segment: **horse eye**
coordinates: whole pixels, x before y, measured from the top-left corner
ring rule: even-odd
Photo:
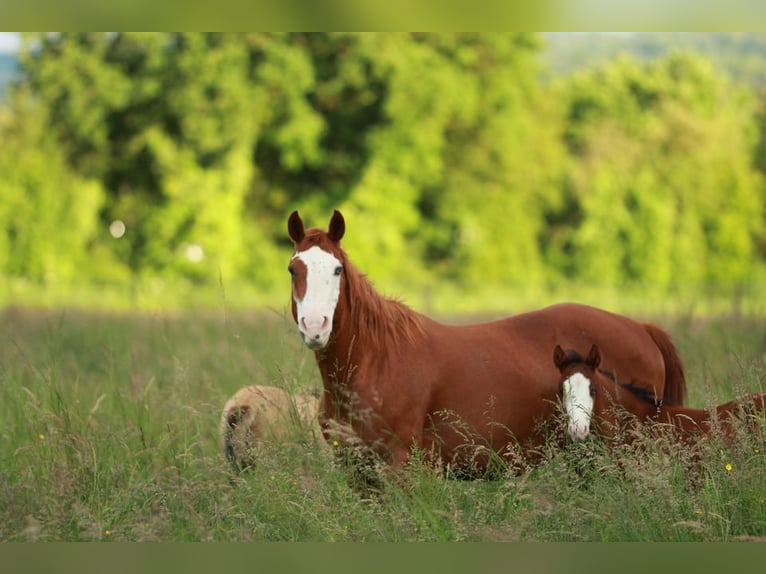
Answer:
[[[296,272],[294,267],[292,266],[288,266],[288,272],[289,272],[291,276],[295,276]]]
[[[590,390],[590,395],[591,397],[595,397],[596,395],[596,389],[593,387],[591,387]]]
[[[342,272],[342,266],[337,266],[334,271],[334,275],[336,276],[340,276]]]

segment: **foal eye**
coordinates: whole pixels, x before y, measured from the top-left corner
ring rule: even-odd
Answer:
[[[340,276],[342,272],[342,266],[337,266],[334,270],[334,275],[336,276]]]

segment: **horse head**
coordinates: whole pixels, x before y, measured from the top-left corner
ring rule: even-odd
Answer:
[[[345,222],[341,213],[335,210],[329,224],[328,232],[318,229],[305,230],[303,223],[297,211],[292,212],[288,220],[288,233],[296,248],[287,268],[292,278],[292,313],[304,342],[312,350],[322,349],[328,344],[332,332],[334,315],[340,294],[344,255],[340,247],[340,241],[345,231]]]
[[[584,360],[577,352],[572,350],[566,351],[556,344],[553,355],[554,363],[561,373],[561,389],[563,406],[568,420],[567,431],[570,438],[574,440],[584,440],[589,436],[591,420],[593,414],[596,389],[592,383],[601,362],[601,351],[595,343]]]

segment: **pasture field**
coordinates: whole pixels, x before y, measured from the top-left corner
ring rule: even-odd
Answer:
[[[219,311],[119,313],[8,308],[0,313],[0,541],[720,541],[766,539],[766,461],[764,441],[744,429],[737,448],[729,450],[711,438],[691,467],[689,451],[642,434],[628,447],[608,451],[598,442],[545,449],[545,464],[497,480],[453,481],[415,460],[400,483],[387,485],[381,493],[365,493],[350,489],[347,472],[321,449],[311,429],[296,429],[294,442],[263,447],[256,467],[242,476],[234,475],[225,464],[218,440],[221,406],[241,385],[270,384],[293,390],[310,390],[320,383],[312,353],[303,347],[286,312]],[[650,317],[671,332],[686,366],[691,406],[700,407],[766,388],[766,320],[759,317],[735,316],[706,319],[683,317]]]

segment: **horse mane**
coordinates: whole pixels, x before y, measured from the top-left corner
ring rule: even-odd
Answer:
[[[567,369],[573,366],[584,365],[588,366],[583,356],[577,351],[573,349],[564,349],[565,358],[560,361],[557,365],[559,369],[562,373]]]
[[[393,348],[402,336],[409,341],[413,341],[424,332],[422,316],[414,311],[399,299],[386,297],[378,292],[370,280],[351,263],[346,253],[341,249],[341,260],[344,269],[343,278],[346,282],[346,288],[343,292],[344,302],[349,313],[355,336],[355,344],[371,345],[375,348]]]
[[[607,371],[603,371],[603,373],[611,378],[614,376],[613,381],[620,387],[628,391],[641,401],[646,402],[654,406],[658,407],[662,406],[663,402],[662,399],[657,400],[653,391],[645,388],[636,386],[633,382],[625,383],[620,382],[613,374]]]

